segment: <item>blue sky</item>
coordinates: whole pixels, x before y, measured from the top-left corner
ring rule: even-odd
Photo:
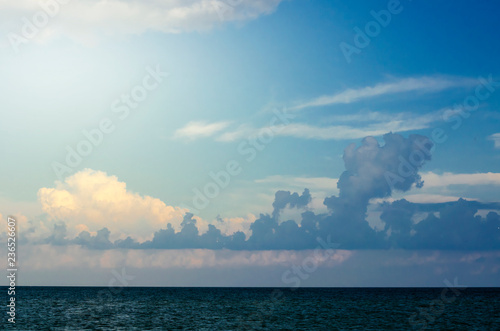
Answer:
[[[302,247],[287,244],[286,237],[250,241],[260,223],[275,229],[290,219],[303,231],[305,210],[314,213],[316,235],[341,234],[337,261],[350,261],[346,265],[326,262],[310,284],[336,285],[328,276],[341,269],[345,279],[340,286],[384,285],[386,266],[363,266],[372,253],[380,262],[398,260],[395,256],[439,256],[425,261],[420,276],[400,282],[406,285],[434,285],[460,274],[474,285],[498,285],[499,259],[499,234],[494,229],[500,196],[500,89],[497,3],[493,1],[471,2],[357,1],[347,4],[336,1],[208,1],[204,0],[147,2],[131,1],[79,1],[66,4],[53,1],[44,9],[35,1],[1,4],[0,78],[2,119],[0,137],[3,158],[0,164],[0,211],[3,218],[13,214],[21,220],[20,233],[27,247],[25,261],[36,260],[39,250],[51,256],[62,276],[56,280],[66,284],[75,278],[64,273],[70,267],[86,268],[88,262],[57,264],[58,253],[88,261],[97,256],[104,262],[94,268],[104,276],[112,267],[138,268],[130,260],[134,254],[152,255],[148,248],[156,247],[161,266],[145,263],[145,269],[179,267],[178,280],[162,284],[159,275],[145,281],[144,285],[193,285],[214,284],[203,275],[182,284],[182,279],[204,255],[217,262],[197,265],[208,273],[236,267],[272,274],[294,263],[300,263],[315,246],[309,242]],[[416,167],[402,189],[379,188],[380,172],[416,152],[415,141],[435,135],[447,138],[434,142],[432,157]],[[175,233],[193,224],[201,236],[213,227],[235,243],[237,231],[244,233],[250,244],[223,253],[185,237],[164,237],[177,245],[154,241],[170,223]],[[448,229],[444,226],[478,229],[476,242],[492,242],[491,246],[469,245],[464,233],[456,234],[463,242],[437,243],[436,232],[445,237]],[[395,207],[412,210],[407,230],[413,241],[409,247],[392,217]],[[362,214],[345,216],[340,205],[325,203],[333,195],[341,201],[364,201],[350,207]],[[38,267],[27,267],[27,282],[49,282]],[[484,262],[479,277],[474,266],[457,262],[471,255]],[[471,211],[470,218],[453,222],[454,208]],[[368,270],[379,276],[373,282],[352,276]],[[180,249],[181,261],[167,258],[173,248]],[[136,244],[117,247],[115,242],[129,237]],[[276,212],[275,224],[260,216]],[[393,201],[405,198],[411,205],[392,205]],[[367,237],[349,236],[363,227]],[[47,23],[36,21],[34,16],[46,13]],[[358,50],[346,56],[345,45]],[[349,185],[336,184],[342,174]],[[403,275],[413,269],[401,267]],[[459,197],[471,202],[460,205]],[[491,224],[490,233],[481,227]],[[361,216],[360,224],[350,220]]]

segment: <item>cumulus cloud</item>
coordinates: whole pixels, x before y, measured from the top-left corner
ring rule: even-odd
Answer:
[[[343,155],[345,169],[337,182],[338,194],[324,198],[325,212],[317,214],[311,209],[312,195],[307,187],[302,193],[280,190],[275,193],[272,214],[249,215],[245,218],[219,218],[212,224],[180,208],[169,206],[157,199],[129,192],[123,182],[102,172],[87,169],[67,178],[64,182],[57,182],[56,187],[40,189],[39,196],[46,218],[35,220],[21,219],[29,230],[24,238],[33,243],[61,246],[79,245],[94,250],[124,249],[141,250],[158,250],[197,249],[247,251],[286,250],[305,250],[318,248],[367,249],[419,249],[492,250],[500,248],[500,203],[486,203],[461,199],[452,201],[428,203],[424,201],[390,200],[393,191],[406,192],[413,187],[422,187],[424,178],[436,186],[436,179],[427,173],[423,178],[418,171],[431,157],[432,144],[426,136],[412,135],[406,138],[398,134],[384,134],[382,145],[374,137],[365,137],[359,146],[352,144],[346,147]],[[449,175],[440,176],[440,186],[455,183],[481,184],[485,180],[491,181],[495,174]],[[372,227],[368,221],[368,206],[377,208],[382,227]],[[284,210],[295,210],[301,213],[297,220],[289,219]],[[45,231],[32,230],[37,226]]]
[[[339,199],[327,199],[324,204],[334,207],[337,201],[342,205],[357,206],[361,207],[361,211],[365,212],[370,199],[390,196],[393,189],[407,191],[414,185],[420,187],[424,184],[418,171],[431,157],[430,151],[433,146],[432,142],[426,137],[418,135],[410,135],[409,139],[397,134],[388,133],[383,138],[385,143],[382,147],[375,138],[371,137],[364,138],[361,146],[357,147],[354,143],[348,146],[344,152],[344,161],[346,170],[340,177],[338,182],[339,192]],[[410,164],[414,158],[416,161]],[[408,168],[409,164],[413,168]],[[406,170],[403,174],[402,169]]]
[[[200,235],[196,224],[196,220],[190,212],[185,214],[181,231],[177,232],[169,225],[164,229],[155,232],[153,239],[140,245],[145,248],[167,249],[190,248],[221,249],[223,248],[236,249],[243,249],[245,242],[245,234],[239,231],[231,235],[223,235],[220,230],[210,223],[208,226],[208,231]]]
[[[17,228],[23,230],[16,233],[16,234],[22,242],[33,241],[39,241],[41,237],[42,239],[52,234],[54,226],[54,223],[48,220],[43,217],[35,217],[31,218],[21,213],[14,213],[14,214],[3,216],[0,213],[0,219],[3,223],[1,224],[7,224],[7,218],[12,217],[16,220]],[[0,227],[0,241],[5,242],[7,241],[7,236],[8,230],[7,226],[3,226],[5,227]]]
[[[178,207],[169,206],[160,200],[149,196],[144,196],[128,191],[124,182],[120,182],[116,176],[108,176],[105,172],[86,169],[69,177],[63,182],[56,182],[56,186],[52,188],[41,188],[37,193],[44,212],[48,215],[50,219],[63,221],[67,224],[69,234],[74,234],[88,228],[88,232],[94,232],[106,227],[114,234],[129,235],[134,235],[140,238],[145,239],[151,236],[152,232],[165,226],[169,223],[179,230],[185,210]]]
[[[392,247],[411,249],[443,249],[466,250],[492,250],[500,248],[500,215],[496,212],[491,211],[484,217],[477,214],[479,207],[484,205],[477,202],[460,199],[454,202],[439,204],[416,204],[401,200],[384,206],[384,211],[381,217],[386,223],[386,229],[392,229],[387,240]],[[410,220],[411,216],[423,211],[427,211],[427,217],[416,224]]]
[[[353,143],[345,149],[343,156],[346,170],[341,175],[338,182],[339,195],[326,198],[324,203],[332,213],[319,221],[319,226],[322,231],[333,235],[333,240],[349,247],[383,247],[382,234],[374,231],[370,226],[366,218],[367,207],[371,199],[389,197],[393,190],[407,191],[414,185],[420,188],[423,184],[418,169],[430,158],[430,151],[433,145],[428,138],[420,135],[411,135],[408,139],[398,134],[388,133],[383,138],[385,144],[381,146],[375,138],[367,137],[363,139],[361,146],[357,147]],[[402,165],[417,153],[420,157],[411,170],[407,168],[405,174],[401,173]]]
[[[66,36],[84,43],[94,42],[104,36],[108,37],[132,34],[137,35],[149,31],[155,31],[165,33],[175,33],[207,30],[226,22],[241,22],[252,20],[275,11],[281,0],[150,0],[146,1],[132,0],[95,0],[61,1],[60,6],[55,5],[60,1],[54,0],[51,11],[55,13],[49,24],[37,38],[49,38],[57,36]],[[38,0],[28,0],[26,1],[0,1],[0,18],[8,32],[21,31],[23,16],[29,20],[38,12],[43,10]]]
[[[237,232],[243,232],[247,238],[251,233],[250,229],[250,225],[255,221],[257,217],[251,213],[243,217],[228,217],[222,218],[218,216],[216,225],[218,229],[220,229],[222,234],[231,235]]]
[[[277,191],[275,194],[275,199],[273,203],[273,217],[278,219],[279,214],[284,208],[288,206],[291,208],[303,208],[307,206],[311,201],[311,196],[309,191],[310,190],[306,188],[300,197],[298,193],[292,193],[289,191]]]

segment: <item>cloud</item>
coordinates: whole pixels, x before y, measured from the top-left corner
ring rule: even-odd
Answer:
[[[377,112],[373,112],[345,115],[337,115],[324,118],[322,122],[327,122],[344,123],[341,125],[324,125],[320,126],[301,123],[291,123],[284,126],[273,134],[279,136],[292,137],[305,139],[328,140],[342,140],[357,139],[369,136],[381,136],[388,132],[404,132],[429,128],[432,123],[443,119],[443,114],[448,110],[446,109],[424,114],[405,113],[387,114]],[[255,138],[261,135],[266,135],[269,131],[269,127],[255,128],[248,125],[241,125],[237,128],[220,134],[215,140],[223,142],[230,142],[242,139]],[[368,121],[373,123],[369,125],[363,124]]]
[[[414,188],[410,191],[406,193],[395,193],[392,197],[378,200],[376,199],[370,202],[377,203],[383,200],[391,202],[403,198],[411,202],[420,203],[439,203],[443,202],[456,201],[461,197],[468,200],[489,201],[498,197],[498,188],[500,184],[500,174],[496,173],[455,173],[447,172],[441,173],[430,171],[421,173],[421,177],[425,184],[422,188]]]
[[[427,218],[414,226],[415,234],[410,241],[405,243],[399,242],[399,247],[427,247],[431,249],[461,249],[465,250],[480,249],[500,249],[500,214],[493,212],[488,213],[484,219],[477,214],[478,209],[475,203],[460,199],[456,203],[447,205],[439,209],[439,218],[431,213]]]
[[[417,116],[406,120],[400,119],[377,123],[366,126],[355,127],[348,125],[340,125],[318,126],[300,123],[292,123],[285,126],[279,131],[274,134],[280,136],[308,139],[325,140],[343,140],[358,139],[368,136],[381,136],[385,134],[389,131],[394,132],[403,132],[428,128],[430,124],[436,119],[432,116]],[[242,126],[236,130],[223,133],[216,140],[223,142],[229,142],[250,137],[256,137],[268,131],[268,127],[258,128],[251,128],[247,126]]]
[[[16,221],[18,229],[22,229],[22,231],[18,231],[16,235],[24,240],[31,241],[37,241],[41,238],[47,237],[49,235],[53,232],[54,225],[53,222],[48,221],[42,217],[31,218],[21,213],[17,212],[3,217],[0,213],[0,221],[5,222],[2,224],[7,224],[7,217],[13,217]],[[7,226],[3,227],[0,227],[0,241],[7,242],[7,236],[8,230]]]
[[[261,183],[266,184],[270,183],[282,186],[288,186],[296,188],[302,188],[306,187],[313,191],[323,190],[324,191],[337,191],[337,185],[338,179],[334,178],[326,177],[296,177],[288,176],[274,175],[261,179],[255,180],[255,183]]]
[[[414,185],[420,188],[423,184],[418,170],[427,161],[431,159],[430,151],[433,145],[429,138],[419,135],[410,135],[408,139],[398,134],[389,133],[383,136],[385,144],[381,146],[377,140],[372,137],[364,138],[361,146],[357,147],[354,143],[349,145],[344,152],[344,161],[346,170],[340,177],[338,183],[340,200],[349,205],[360,205],[365,210],[370,199],[388,197],[394,189],[401,191],[408,191]],[[409,160],[411,155],[417,154],[422,156],[414,166],[414,171],[401,177],[396,183],[392,184],[388,179],[388,173],[399,174],[401,165],[404,160]]]
[[[488,139],[494,142],[494,146],[496,149],[500,149],[500,133],[495,133],[488,137]]]
[[[460,199],[462,197],[456,196],[443,195],[435,194],[411,194],[409,195],[405,195],[404,198],[409,201],[415,203],[440,203],[445,202],[456,201]],[[425,181],[425,177],[423,177],[425,184],[427,187],[427,183]],[[470,200],[475,200],[473,199],[467,199]]]
[[[292,193],[289,191],[284,191],[280,190],[275,193],[275,199],[273,203],[273,217],[278,218],[280,213],[284,208],[288,206],[291,208],[305,208],[311,201],[311,196],[309,191],[310,190],[306,188],[300,197],[298,193]]]
[[[222,218],[218,217],[216,225],[219,230],[220,230],[222,234],[227,235],[231,235],[237,232],[243,232],[247,238],[251,235],[250,226],[257,218],[254,214],[249,214],[244,217],[230,217]]]
[[[180,208],[168,206],[160,200],[128,192],[125,183],[102,172],[86,169],[56,184],[56,188],[42,188],[39,192],[40,201],[48,219],[53,220],[49,231],[37,232],[28,227],[37,225],[46,230],[49,223],[43,220],[23,220],[28,229],[25,239],[32,243],[60,246],[78,245],[94,250],[126,249],[141,250],[158,250],[197,249],[245,251],[286,250],[298,251],[317,248],[321,241],[329,243],[328,247],[347,249],[417,249],[492,250],[500,248],[500,204],[461,200],[439,202],[438,198],[430,203],[421,199],[389,201],[394,191],[406,192],[413,187],[422,187],[424,179],[429,180],[430,185],[473,184],[489,183],[496,180],[497,174],[447,174],[440,176],[431,173],[421,176],[418,171],[431,157],[432,144],[428,138],[420,135],[411,135],[407,138],[398,134],[390,133],[383,136],[383,145],[372,137],[365,137],[359,146],[353,143],[346,147],[343,156],[345,169],[337,182],[338,194],[324,198],[323,202],[327,209],[318,215],[311,209],[312,195],[307,187],[302,194],[280,190],[275,193],[272,213],[233,219],[218,217],[214,225]],[[376,207],[381,226],[369,226],[368,206],[372,213]],[[288,209],[302,212],[297,219],[290,219],[282,212]],[[402,174],[400,166],[413,159],[413,170]],[[415,163],[415,155],[420,155],[419,161]],[[307,178],[305,182],[318,183]]]
[[[273,130],[273,135],[305,139],[328,140],[342,140],[357,139],[369,136],[381,136],[388,132],[398,133],[429,128],[431,124],[446,119],[445,114],[455,113],[457,109],[442,109],[424,114],[407,112],[393,113],[369,112],[362,112],[355,114],[329,116],[322,119],[322,123],[336,123],[332,125],[318,125],[294,122],[283,126],[278,130]],[[323,97],[316,99],[324,101],[315,101],[289,108],[287,110],[295,110],[313,106],[317,106],[325,104],[350,103],[360,99],[388,94],[413,91],[436,92],[447,88],[472,85],[475,81],[471,79],[449,79],[437,77],[424,77],[422,78],[407,78],[394,83],[383,83],[360,89],[349,89],[330,98]],[[270,127],[254,127],[247,124],[243,124],[221,133],[215,137],[215,141],[228,142],[268,135]],[[176,135],[191,136],[189,132],[182,134],[181,130],[194,130],[193,137],[208,137],[228,127],[228,122],[209,124],[202,122],[193,122],[186,127],[176,131]],[[203,133],[206,129],[209,133],[205,135],[195,133],[199,132]],[[223,127],[215,126],[220,123],[226,124]]]
[[[149,196],[144,196],[128,191],[124,182],[120,182],[115,176],[109,176],[104,172],[85,169],[69,177],[63,182],[56,182],[55,188],[42,188],[37,192],[43,210],[51,219],[65,222],[68,226],[69,233],[74,234],[87,227],[91,233],[106,227],[114,234],[127,235],[134,235],[144,239],[152,234],[152,232],[170,223],[175,227],[179,229],[185,210],[178,207],[169,206],[160,200]]]
[[[385,144],[381,146],[375,138],[367,137],[363,139],[361,146],[357,147],[354,143],[350,145],[345,149],[343,158],[346,170],[341,175],[338,182],[339,195],[326,198],[324,202],[332,214],[318,221],[320,231],[332,235],[332,241],[342,243],[343,247],[383,247],[384,243],[381,237],[381,233],[376,233],[370,226],[366,218],[367,208],[371,199],[389,197],[394,190],[405,192],[413,186],[421,187],[423,183],[418,171],[423,164],[431,158],[430,151],[433,144],[427,137],[415,135],[405,138],[398,134],[389,133],[383,136]],[[418,151],[422,157],[415,165],[412,172],[399,177],[397,182],[392,183],[387,174],[398,174],[403,160],[407,160]]]
[[[250,137],[254,137],[265,130],[267,130],[267,128],[256,129],[248,125],[240,125],[237,129],[232,131],[228,131],[223,133],[215,139],[216,141],[225,142],[230,142],[242,139],[247,139]]]
[[[219,249],[226,248],[238,250],[239,249],[244,249],[246,235],[242,232],[237,232],[228,236],[223,235],[220,230],[210,223],[208,226],[208,231],[200,235],[196,223],[196,219],[192,219],[194,215],[190,213],[186,213],[183,220],[181,231],[176,232],[170,224],[164,229],[155,232],[153,239],[142,244],[139,246],[144,248],[167,249],[192,248]]]
[[[301,103],[289,109],[292,110],[300,110],[306,108],[324,106],[338,104],[348,104],[356,102],[360,100],[398,93],[411,92],[416,92],[416,91],[429,93],[432,92],[438,92],[446,89],[474,84],[474,81],[469,79],[455,79],[440,77],[419,77],[417,78],[407,78],[389,83],[380,83],[374,86],[365,87],[357,89],[348,89],[333,95],[327,95],[316,98],[312,100]]]
[[[397,121],[388,122],[375,124],[364,127],[340,126],[337,125],[324,127],[313,126],[304,124],[291,124],[285,127],[279,134],[283,136],[287,136],[299,138],[325,140],[342,140],[362,138],[368,136],[381,136],[389,131],[394,132],[402,132],[427,128],[430,122],[423,122],[417,121],[411,122]]]
[[[54,286],[100,286],[121,285],[119,276],[124,275],[128,286],[185,286],[187,282],[199,286],[260,286],[285,287],[295,285],[283,282],[282,273],[294,266],[300,267],[306,261],[310,264],[315,253],[311,250],[297,251],[255,251],[193,250],[189,249],[177,250],[119,250],[93,251],[77,246],[57,247],[49,245],[24,245],[18,256],[23,263],[24,276],[20,280],[19,285]],[[301,282],[301,286],[332,287],[348,287],[371,286],[376,287],[399,286],[444,287],[443,280],[448,279],[453,283],[456,275],[459,284],[471,287],[498,286],[500,251],[421,251],[399,250],[335,250],[335,254],[326,259],[315,259],[319,268],[308,279]],[[6,268],[6,260],[1,259],[0,267]],[[443,268],[448,269],[447,274],[440,273]],[[474,272],[483,269],[479,275]],[[89,271],[94,277],[88,277]],[[386,275],[397,276],[391,278]],[[89,300],[96,299],[89,296]],[[263,275],[276,275],[269,277]]]
[[[350,214],[341,207],[329,214],[316,214],[311,211],[305,211],[299,224],[291,220],[280,222],[273,215],[263,214],[250,225],[253,234],[246,240],[243,233],[237,232],[230,236],[224,235],[213,225],[209,225],[209,231],[202,235],[197,232],[192,215],[186,214],[181,232],[176,232],[170,227],[156,232],[153,240],[140,244],[130,242],[126,244],[122,241],[115,242],[114,247],[126,249],[198,249],[250,251],[258,250],[304,250],[318,248],[318,237],[329,243],[329,247],[348,249],[402,249],[425,250],[433,249],[472,250],[494,250],[500,248],[500,214],[490,210],[484,217],[478,214],[478,208],[485,208],[490,206],[461,199],[453,202],[433,204],[411,203],[405,199],[383,204],[380,217],[385,227],[380,231],[367,227],[364,220],[352,218],[360,216],[356,210],[352,210]]]
[[[457,174],[446,172],[442,174],[438,174],[431,172],[422,173],[422,177],[426,184],[426,187],[446,187],[452,185],[500,185],[500,173],[492,173],[490,172],[486,173],[464,174]]]
[[[281,0],[238,0],[234,1],[216,0],[165,0],[161,1],[119,0],[88,0],[70,1],[57,6],[58,1],[54,0],[51,11],[55,14],[47,27],[42,30],[45,39],[58,36],[66,36],[84,43],[91,43],[103,37],[110,37],[124,35],[137,35],[150,31],[155,31],[165,33],[174,33],[209,30],[225,22],[241,22],[252,20],[275,11]],[[16,31],[21,31],[22,17],[30,19],[35,13],[43,11],[37,0],[28,0],[23,2],[0,1],[0,17],[9,32]]]
[[[299,265],[307,258],[314,256],[314,250],[294,251],[239,251],[196,249],[150,250],[116,250],[98,251],[85,249],[78,245],[59,246],[45,245],[28,245],[24,247],[21,258],[25,266],[25,270],[50,270],[54,268],[95,268],[112,269],[125,267],[130,268],[165,270],[174,268],[197,269],[208,267],[248,267],[287,266],[294,264]],[[353,252],[345,250],[335,250],[328,255],[322,254],[321,258],[315,260],[318,266],[336,266],[342,264],[352,256]],[[2,262],[6,267],[6,262]]]
[[[88,231],[83,231],[75,238],[70,242],[72,243],[94,249],[108,249],[113,247],[113,245],[109,239],[110,232],[106,227],[96,232],[96,236],[92,236]]]
[[[406,112],[401,112],[397,113],[391,112],[369,111],[362,111],[357,113],[339,114],[330,115],[323,118],[323,122],[332,123],[349,123],[354,124],[370,122],[375,124],[390,123],[405,123],[409,126],[422,125],[426,125],[433,122],[443,120],[445,114],[454,111],[448,108],[444,108],[436,111],[432,111],[424,114],[420,113]]]
[[[199,122],[190,122],[185,126],[175,131],[174,138],[186,138],[190,140],[193,140],[198,138],[209,137],[222,130],[226,128],[229,124],[229,122],[217,122],[213,123]]]

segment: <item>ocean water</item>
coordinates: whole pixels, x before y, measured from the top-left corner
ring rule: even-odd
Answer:
[[[32,330],[247,330],[421,330],[429,329],[470,330],[500,330],[500,288],[468,288],[464,289],[422,288],[302,288],[294,290],[287,288],[278,289],[268,288],[150,288],[64,287],[18,287],[16,291],[16,327],[6,322],[8,315],[4,313],[2,329]],[[7,293],[7,288],[2,286],[1,290]]]

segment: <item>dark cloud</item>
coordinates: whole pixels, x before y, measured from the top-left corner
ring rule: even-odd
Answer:
[[[384,204],[383,211],[380,217],[385,224],[384,231],[389,247],[408,248],[409,242],[412,236],[413,221],[412,218],[417,211],[417,207],[406,200],[401,200],[388,204]]]
[[[500,216],[495,212],[491,212],[484,218],[476,214],[478,210],[476,203],[472,203],[466,200],[460,199],[455,204],[446,206],[439,210],[439,217],[430,214],[427,218],[414,226],[416,232],[412,239],[413,247],[426,247],[432,249],[496,249],[500,248]]]
[[[109,249],[114,247],[114,244],[109,240],[110,232],[106,227],[96,232],[96,236],[92,236],[88,231],[83,231],[75,238],[70,243],[78,244],[92,249]]]
[[[41,242],[56,245],[65,245],[69,242],[66,239],[66,223],[62,222],[59,222],[55,224],[51,235]]]
[[[273,203],[273,217],[277,219],[279,217],[279,213],[286,207],[295,208],[304,208],[309,204],[311,200],[311,196],[309,191],[310,190],[306,188],[303,193],[299,197],[298,193],[292,193],[289,191],[284,191],[280,190],[275,193],[275,199]]]
[[[350,248],[362,248],[366,247],[379,248],[385,245],[382,233],[377,233],[371,228],[366,220],[366,213],[370,199],[389,197],[393,190],[406,191],[414,185],[421,187],[423,183],[418,171],[423,164],[431,158],[432,142],[426,137],[418,135],[410,135],[408,139],[398,134],[389,133],[383,136],[385,144],[381,146],[375,138],[367,137],[362,140],[362,144],[358,147],[354,144],[349,145],[344,152],[345,170],[338,180],[339,196],[333,196],[325,199],[324,203],[333,214],[319,221],[319,225],[322,233],[330,234],[335,242],[344,243],[343,247]]]
[[[134,242],[134,248],[177,249],[188,248],[220,249],[224,248],[237,250],[246,248],[245,243],[245,234],[241,232],[237,232],[229,236],[223,235],[220,230],[213,225],[209,225],[208,231],[200,236],[192,213],[186,213],[181,224],[181,231],[177,232],[172,228],[171,224],[168,224],[167,229],[162,229],[156,232],[152,240],[139,244]],[[121,243],[123,247],[126,243]]]
[[[442,249],[465,250],[487,250],[500,248],[500,215],[495,212],[489,212],[485,218],[477,215],[478,209],[486,209],[492,204],[484,204],[474,201],[467,201],[463,199],[453,202],[434,204],[414,204],[403,199],[392,203],[383,204],[383,211],[381,218],[386,224],[384,231],[386,235],[386,240],[390,248],[417,249]],[[426,217],[418,223],[412,221],[414,214],[423,212],[427,213]]]
[[[250,227],[252,233],[248,239],[242,231],[226,236],[214,225],[209,225],[208,231],[200,235],[193,214],[186,212],[179,233],[170,225],[154,233],[153,239],[142,243],[129,238],[112,243],[109,239],[110,234],[106,227],[93,236],[85,230],[72,240],[66,239],[66,228],[64,223],[57,224],[45,242],[58,245],[77,244],[94,249],[125,248],[134,249],[176,249],[191,248],[245,250],[312,249],[318,247],[317,237],[325,241],[339,244],[341,249],[439,249],[462,250],[485,250],[500,249],[500,215],[491,211],[485,218],[477,215],[479,209],[500,210],[500,203],[483,203],[461,199],[455,202],[428,204],[416,204],[403,200],[379,204],[384,229],[375,231],[366,220],[367,208],[371,199],[389,197],[394,190],[407,191],[413,186],[421,187],[423,182],[418,172],[425,162],[431,159],[432,144],[428,138],[418,135],[411,135],[407,138],[397,134],[385,134],[383,146],[373,137],[365,137],[360,146],[352,144],[344,150],[345,169],[338,181],[339,195],[326,198],[324,202],[329,212],[325,214],[316,214],[306,208],[312,199],[309,190],[305,189],[301,195],[287,191],[276,191],[272,214],[262,214]],[[286,207],[303,209],[300,221],[286,220],[281,222],[279,215]],[[218,216],[217,224],[224,222]],[[424,219],[416,223],[417,216],[421,220],[423,214]]]
[[[250,227],[252,234],[247,242],[247,249],[254,249],[266,250],[277,249],[303,249],[314,248],[318,245],[315,240],[317,235],[316,221],[314,219],[315,215],[311,213],[313,218],[312,223],[309,221],[310,226],[299,226],[295,221],[291,220],[279,223],[276,218],[266,214],[262,214]]]
[[[370,199],[389,197],[393,190],[406,191],[414,185],[420,187],[424,184],[418,171],[425,162],[431,159],[432,142],[426,136],[412,135],[406,138],[398,134],[389,133],[383,136],[385,144],[381,146],[375,138],[367,137],[362,140],[362,144],[358,147],[353,143],[345,149],[343,158],[346,170],[341,175],[338,182],[339,196],[325,199],[325,205],[332,210],[348,209],[352,212],[365,213]]]

